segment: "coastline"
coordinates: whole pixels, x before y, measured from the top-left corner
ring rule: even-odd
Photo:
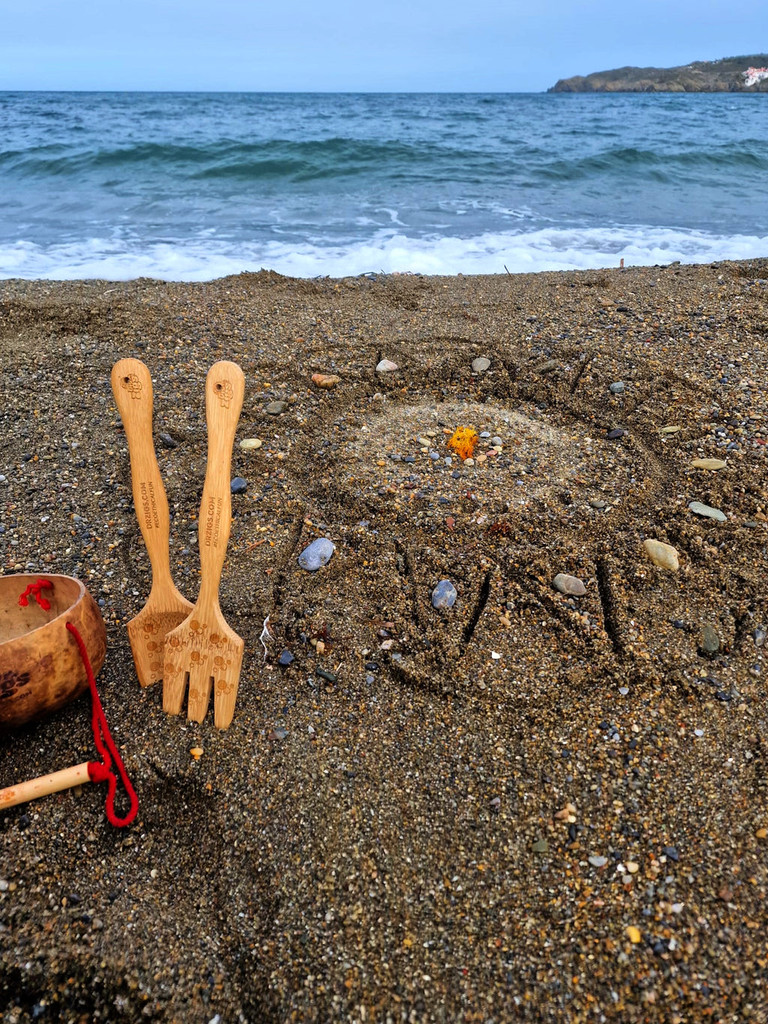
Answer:
[[[766,597],[768,389],[768,261],[452,278],[395,275],[303,281],[264,272],[204,283],[0,281],[3,459],[0,504],[2,571],[75,574],[102,605],[109,649],[98,683],[108,720],[141,800],[138,822],[123,833],[106,824],[101,787],[90,786],[3,812],[0,828],[0,1004],[8,1020],[85,1019],[181,1021],[592,1020],[597,1005],[607,1021],[758,1019],[768,1008],[763,926],[766,886]],[[193,600],[197,589],[196,521],[205,469],[204,373],[216,359],[234,359],[246,373],[246,394],[231,469],[249,485],[234,501],[221,608],[247,647],[234,721],[227,733],[163,714],[160,687],[138,688],[124,626],[147,599],[151,575],[133,510],[126,445],[109,386],[110,366],[129,354],[147,362],[155,385],[155,443],[172,511],[171,563],[179,589]],[[93,757],[86,697],[54,717],[3,739],[0,786]],[[483,433],[475,465],[445,464],[447,431],[470,424]],[[299,569],[296,556],[315,536],[330,536],[337,550],[328,566],[313,575]],[[676,547],[681,567],[673,574],[650,563],[642,544],[649,537]],[[456,607],[437,612],[429,595],[443,577],[457,586]],[[551,584],[558,572],[583,580],[585,596],[562,595]],[[694,500],[723,511],[724,523],[691,512]],[[312,385],[313,372],[340,376],[329,391]],[[274,636],[264,660],[259,638],[266,615]],[[726,461],[718,472],[691,467],[697,457]],[[705,626],[716,635],[719,648],[703,653]],[[381,358],[399,364],[395,373],[376,372]],[[284,670],[276,662],[284,648],[296,659]]]

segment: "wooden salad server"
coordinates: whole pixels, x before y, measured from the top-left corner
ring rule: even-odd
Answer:
[[[171,577],[169,551],[169,507],[154,449],[152,430],[153,408],[153,390],[149,370],[141,361],[129,358],[118,361],[112,369],[111,382],[116,403],[121,416],[129,448],[134,505],[152,568],[152,585],[148,599],[143,608],[127,625],[137,675],[142,688],[162,678],[166,635],[183,621],[192,609],[192,604],[179,593]]]
[[[219,587],[231,526],[231,460],[235,434],[244,396],[244,375],[239,366],[229,361],[219,361],[210,368],[206,382],[206,414],[208,434],[208,457],[199,521],[199,547],[201,566],[201,587],[196,605],[184,622],[167,636],[163,677],[163,705],[165,712],[180,714],[188,683],[188,719],[201,722],[205,719],[212,689],[214,693],[214,718],[216,727],[225,731],[232,721],[245,642],[225,623],[219,604]]]

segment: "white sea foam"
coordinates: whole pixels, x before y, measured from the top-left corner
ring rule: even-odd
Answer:
[[[617,267],[622,258],[626,266],[665,264],[672,262],[699,263],[768,257],[768,237],[742,235],[722,236],[688,230],[634,227],[628,228],[548,229],[525,233],[489,233],[469,238],[452,237],[418,238],[383,231],[365,241],[347,245],[289,244],[280,240],[262,243],[236,243],[211,237],[143,245],[123,241],[92,239],[45,247],[24,241],[0,247],[0,277],[55,280],[86,279],[126,280],[141,277],[183,281],[203,281],[262,268],[297,277],[344,276],[375,272],[410,272],[434,275],[510,273]]]

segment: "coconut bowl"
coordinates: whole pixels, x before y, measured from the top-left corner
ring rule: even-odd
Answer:
[[[0,577],[0,730],[12,729],[51,713],[81,694],[88,686],[87,674],[76,641],[65,625],[69,621],[76,627],[85,644],[95,675],[101,670],[106,654],[106,633],[100,610],[82,582],[74,578],[61,575],[45,575],[54,588],[42,590],[41,595],[50,602],[50,610],[43,610],[32,596],[27,607],[20,607],[19,598],[29,585],[35,583],[39,575],[20,574]]]

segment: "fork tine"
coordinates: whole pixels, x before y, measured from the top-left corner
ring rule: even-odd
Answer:
[[[244,648],[242,644],[233,647],[233,660],[226,670],[215,677],[214,694],[214,722],[217,729],[226,730],[232,722],[237,695]]]
[[[210,702],[210,697],[213,681],[208,664],[191,667],[189,675],[189,687],[187,716],[189,720],[200,723],[204,721]]]
[[[169,660],[166,653],[163,675],[163,710],[168,713],[176,715],[181,714],[186,688],[186,675],[185,666]]]

